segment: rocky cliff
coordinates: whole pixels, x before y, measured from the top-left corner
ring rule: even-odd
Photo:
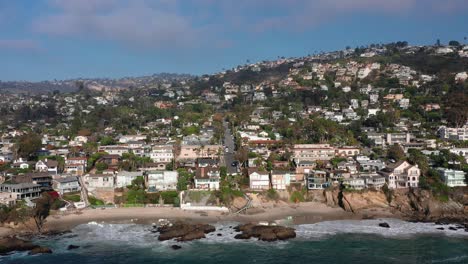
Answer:
[[[447,201],[443,201],[433,196],[430,191],[419,189],[401,189],[388,192],[372,190],[354,191],[341,191],[338,187],[324,191],[324,195],[327,205],[335,207],[340,207],[347,211],[357,213],[363,209],[385,208],[402,215],[409,220],[426,221],[437,221],[441,220],[458,221],[468,221],[468,188],[455,188]]]

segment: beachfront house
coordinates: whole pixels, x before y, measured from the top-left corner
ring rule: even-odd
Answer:
[[[208,167],[201,167],[196,170],[196,171],[194,179],[195,183],[195,189],[213,190],[217,190],[219,189],[220,181],[220,171],[218,168]]]
[[[437,171],[438,171],[441,178],[446,185],[450,187],[460,187],[467,186],[466,182],[465,181],[465,174],[463,171],[459,170],[455,170],[443,168],[438,168]]]
[[[132,183],[137,177],[142,176],[143,176],[143,173],[141,172],[133,172],[125,171],[121,171],[117,173],[116,178],[116,182],[115,186],[118,188],[121,188],[126,187],[132,184]]]
[[[307,186],[309,190],[318,189],[323,189],[327,188],[330,184],[327,181],[327,174],[325,171],[319,170],[313,170],[305,174],[305,177],[307,181]]]
[[[168,190],[177,190],[178,172],[176,171],[148,171],[146,177],[146,185],[148,189],[149,192],[163,191]]]
[[[250,170],[249,168],[249,177],[250,189],[253,190],[266,190],[270,189],[270,180],[269,173],[265,171],[259,171],[259,170],[255,168],[251,168]]]
[[[379,172],[382,176],[386,177],[387,182],[389,188],[393,189],[413,187],[418,187],[419,184],[420,170],[417,165],[412,165],[406,161],[401,161],[396,163],[388,165],[386,168]]]
[[[63,194],[71,192],[77,192],[81,190],[81,187],[79,183],[78,177],[74,176],[68,176],[70,177],[66,177],[55,179],[53,181],[53,188],[58,192],[63,195]]]
[[[272,188],[276,190],[286,190],[288,186],[289,186],[291,182],[291,178],[295,178],[295,174],[294,172],[273,170],[271,173],[271,180]]]
[[[84,176],[85,183],[88,190],[92,191],[96,189],[113,189],[114,187],[114,175],[112,174],[89,174]]]
[[[24,198],[34,199],[40,197],[41,193],[41,185],[36,184],[32,183],[19,183],[17,184],[1,184],[0,187],[0,192],[6,193],[10,193],[12,198],[13,197],[17,200],[26,199]]]

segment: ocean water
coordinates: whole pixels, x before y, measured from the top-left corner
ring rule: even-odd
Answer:
[[[272,243],[262,242],[252,239],[247,241],[234,239],[235,231],[229,226],[235,226],[235,223],[221,223],[216,225],[217,231],[208,235],[206,239],[184,243],[170,241],[158,242],[156,234],[150,232],[151,226],[132,224],[118,224],[90,223],[74,228],[71,233],[56,237],[37,239],[35,243],[50,247],[54,253],[49,255],[28,256],[26,252],[0,257],[0,263],[33,263],[37,264],[66,263],[169,263],[173,264],[184,263],[267,263],[271,264],[280,263],[435,263],[468,263],[468,233],[463,230],[453,231],[444,226],[445,230],[437,230],[437,225],[430,223],[412,223],[391,219],[378,220],[346,221],[332,221],[296,226],[297,238],[292,240]],[[388,229],[377,226],[383,220],[392,227]],[[70,250],[66,249],[69,244],[78,245],[80,249]],[[169,247],[178,244],[183,248],[176,251]]]

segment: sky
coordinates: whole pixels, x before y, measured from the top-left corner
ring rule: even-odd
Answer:
[[[246,63],[277,58],[279,56],[292,57],[376,43],[385,43],[405,40],[414,45],[434,44],[438,38],[444,44],[453,39],[463,43],[468,33],[468,0],[0,0],[0,81],[18,80],[35,81],[58,79],[139,76],[162,72],[200,74],[214,73]]]

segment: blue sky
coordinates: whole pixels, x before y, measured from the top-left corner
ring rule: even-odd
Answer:
[[[272,59],[278,56],[301,56],[316,52],[341,49],[345,47],[405,40],[413,44],[433,44],[439,38],[444,44],[453,39],[463,42],[468,33],[468,0],[152,0],[0,0],[0,80],[43,80],[85,77],[117,77],[146,75],[161,72],[189,73],[194,74],[212,73],[250,61]]]

